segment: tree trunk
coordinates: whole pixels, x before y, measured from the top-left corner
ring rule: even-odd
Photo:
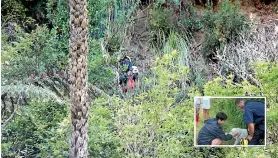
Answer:
[[[88,36],[88,19],[87,4],[87,0],[70,0],[70,37],[69,41],[70,61],[70,71],[71,69],[70,80],[71,84],[70,86],[71,118],[72,132],[70,152],[70,158],[84,158],[88,157],[88,109],[89,105],[88,98],[88,86],[87,79],[88,81],[87,66],[87,60],[88,44],[87,40]]]

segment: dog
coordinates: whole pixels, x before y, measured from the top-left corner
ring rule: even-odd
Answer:
[[[234,137],[236,141],[235,141],[234,145],[239,145],[239,143],[242,138],[246,138],[248,136],[248,132],[247,129],[236,128],[232,128],[231,132],[228,134],[235,135],[233,134],[237,133],[239,134],[235,137]]]

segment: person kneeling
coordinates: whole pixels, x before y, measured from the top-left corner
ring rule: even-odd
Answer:
[[[223,141],[231,140],[234,137],[238,135],[238,133],[236,133],[233,135],[229,134],[225,134],[221,126],[223,125],[225,120],[227,119],[227,115],[226,114],[222,112],[218,112],[216,115],[216,118],[211,118],[205,121],[205,125],[203,126],[199,132],[198,139],[198,145],[219,145],[223,144]]]

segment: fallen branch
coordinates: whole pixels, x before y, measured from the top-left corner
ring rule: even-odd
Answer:
[[[7,120],[3,123],[2,124],[1,126],[2,130],[5,129],[5,128],[8,124],[13,118],[15,115],[18,108],[16,108]]]

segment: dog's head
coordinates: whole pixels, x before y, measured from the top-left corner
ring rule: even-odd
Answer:
[[[240,133],[240,128],[232,128],[231,132],[228,134],[234,135],[236,133]]]
[[[238,128],[232,128],[231,133],[233,134],[239,131]]]
[[[244,136],[244,137],[248,135],[247,129],[235,128],[233,128],[230,133],[233,135],[236,133],[237,133],[242,136]]]

